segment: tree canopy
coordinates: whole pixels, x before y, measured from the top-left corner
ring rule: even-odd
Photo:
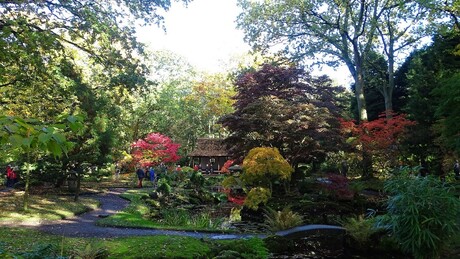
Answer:
[[[149,71],[145,61],[145,47],[137,41],[135,26],[140,23],[162,25],[161,11],[169,9],[171,1],[151,1],[135,0],[97,1],[57,0],[55,1],[0,1],[0,85],[0,113],[26,119],[31,118],[39,120],[46,124],[54,124],[61,115],[82,115],[85,119],[81,135],[71,137],[76,144],[73,150],[69,150],[68,157],[62,159],[63,169],[73,160],[83,161],[93,164],[102,164],[113,160],[114,146],[128,147],[132,140],[130,132],[131,125],[127,126],[121,123],[131,102],[129,98],[132,91],[150,85],[148,78]],[[21,156],[14,158],[7,158],[21,161]]]
[[[316,78],[312,77],[303,70],[293,67],[281,67],[265,64],[260,69],[242,74],[236,82],[237,95],[235,97],[234,112],[223,117],[220,121],[231,133],[226,140],[229,145],[234,156],[238,158],[244,157],[247,151],[256,147],[269,146],[278,148],[281,153],[294,166],[300,162],[311,162],[312,160],[324,158],[326,149],[336,149],[340,141],[339,126],[337,118],[339,113],[338,108],[340,104],[338,97],[341,89],[331,86],[331,81],[324,77]]]
[[[180,158],[177,153],[180,145],[174,142],[168,137],[161,134],[155,133],[149,133],[145,138],[137,140],[136,142],[132,144],[134,158],[136,162],[141,164],[143,166],[150,166],[157,165],[161,163],[172,163],[176,162]]]
[[[246,41],[256,49],[282,49],[287,55],[296,60],[311,58],[319,62],[335,65],[339,62],[346,65],[355,82],[355,95],[357,103],[359,120],[364,121],[368,120],[364,91],[367,80],[365,74],[365,65],[372,51],[383,52],[386,58],[389,80],[387,84],[381,86],[382,93],[385,99],[385,104],[388,111],[392,110],[392,93],[394,85],[393,78],[395,59],[396,54],[419,41],[425,34],[427,25],[434,24],[433,15],[430,24],[427,21],[430,5],[421,5],[416,1],[403,1],[399,0],[383,1],[376,0],[368,1],[333,1],[329,0],[309,1],[302,1],[298,0],[273,2],[262,1],[240,0],[239,4],[243,10],[238,19],[238,26],[244,30]]]

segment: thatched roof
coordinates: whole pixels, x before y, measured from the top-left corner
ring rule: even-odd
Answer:
[[[224,144],[222,139],[216,139],[205,138],[201,139],[198,139],[196,145],[195,149],[188,155],[191,157],[224,157],[229,156],[229,153]]]

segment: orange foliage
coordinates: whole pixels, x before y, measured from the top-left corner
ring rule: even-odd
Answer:
[[[342,130],[345,133],[350,135],[355,138],[355,144],[362,145],[362,148],[368,151],[373,151],[386,150],[398,144],[403,137],[408,127],[416,124],[416,122],[406,119],[406,114],[395,114],[390,118],[386,118],[385,114],[381,114],[377,120],[356,124],[354,120],[348,121],[340,119]]]

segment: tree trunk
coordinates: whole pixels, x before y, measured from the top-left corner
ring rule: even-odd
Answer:
[[[394,43],[390,42],[388,60],[388,85],[383,87],[383,93],[385,104],[385,108],[386,118],[390,119],[392,117],[392,113],[393,109],[392,103],[394,84],[394,55],[393,44]]]
[[[363,155],[362,166],[362,173],[361,177],[364,179],[368,179],[373,177],[372,162],[373,164],[372,154],[365,150],[363,150],[362,157]]]
[[[362,76],[361,74],[361,78],[358,79],[355,84],[356,97],[357,103],[358,112],[359,118],[359,123],[364,122],[368,120],[366,104],[365,99],[364,92],[363,87],[364,89],[364,79],[363,81]]]
[[[28,167],[26,170],[25,177],[25,186],[23,200],[23,209],[24,211],[28,211],[29,195],[29,191],[30,175]]]
[[[25,171],[25,186],[23,200],[23,209],[26,213],[28,211],[29,195],[30,176],[30,171],[31,167],[30,160],[30,151],[28,151],[26,157],[26,161],[25,166],[26,170]]]
[[[348,68],[354,79],[355,83],[355,97],[357,102],[358,116],[359,123],[363,122],[368,120],[366,104],[364,92],[365,83],[364,79],[363,64],[363,59],[360,53],[359,47],[357,42],[352,42],[353,46],[353,59],[348,58],[344,60]]]
[[[81,179],[83,174],[83,170],[80,164],[79,163],[76,167],[77,183],[76,189],[75,192],[74,201],[76,202],[78,201],[81,187]]]
[[[77,202],[79,198],[80,189],[81,185],[81,176],[78,172],[77,174],[77,184],[74,197],[74,201]]]

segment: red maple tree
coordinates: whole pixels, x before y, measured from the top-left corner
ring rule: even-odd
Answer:
[[[382,113],[377,120],[357,124],[352,120],[348,121],[341,118],[341,124],[342,130],[345,134],[349,134],[351,142],[359,149],[374,155],[384,155],[385,157],[394,156],[398,149],[399,144],[407,130],[408,127],[416,124],[416,122],[407,119],[405,114],[392,114],[392,118],[386,118],[385,113]]]
[[[132,152],[134,160],[142,166],[154,166],[160,164],[161,162],[166,163],[173,163],[179,160],[180,158],[177,153],[180,146],[180,144],[175,143],[168,137],[158,133],[150,133],[144,138],[138,140],[130,146],[134,149]]]

